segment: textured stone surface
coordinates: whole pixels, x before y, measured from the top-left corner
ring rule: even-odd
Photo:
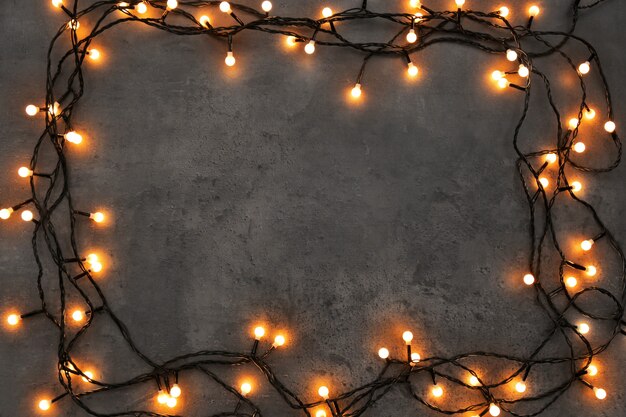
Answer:
[[[75,201],[81,208],[101,207],[114,215],[108,228],[81,227],[80,244],[86,248],[101,248],[107,255],[107,271],[101,282],[117,313],[126,321],[138,345],[157,360],[204,348],[248,349],[250,328],[257,323],[289,331],[289,346],[272,359],[280,376],[297,392],[312,399],[317,381],[326,381],[335,392],[372,379],[381,365],[374,353],[382,344],[401,354],[400,331],[411,327],[422,355],[450,355],[479,349],[526,355],[541,338],[548,323],[529,290],[519,282],[527,257],[527,209],[514,164],[512,133],[523,102],[518,91],[495,92],[487,75],[505,60],[462,47],[437,46],[415,58],[422,71],[418,81],[409,82],[401,59],[373,59],[365,76],[363,102],[356,107],[345,98],[361,63],[359,54],[341,49],[319,48],[313,57],[288,49],[275,36],[243,34],[236,42],[237,67],[229,71],[223,67],[224,44],[200,37],[184,38],[126,24],[94,42],[103,53],[103,63],[86,67],[86,94],[75,117],[76,126],[87,134],[82,150],[70,152]],[[7,205],[28,195],[14,171],[27,161],[42,123],[23,117],[23,106],[40,100],[44,90],[46,49],[63,17],[42,0],[10,1],[0,7],[0,123],[2,130],[0,205]],[[34,320],[17,333],[4,333],[0,345],[0,416],[30,415],[37,395],[58,393],[55,364],[56,332],[49,324]],[[598,47],[615,100],[618,126],[624,126],[625,4],[615,0],[583,14],[577,32]],[[0,308],[36,305],[35,266],[30,253],[30,226],[5,222],[0,229]],[[600,361],[602,383],[611,395],[600,406],[582,386],[575,386],[546,416],[616,416],[625,414],[622,364],[626,358],[626,340],[618,339]],[[105,379],[120,380],[141,368],[123,345],[112,327],[104,322],[80,348],[81,358]],[[626,238],[624,169],[601,175],[580,174],[588,190],[585,194],[622,243]],[[211,386],[189,377],[182,412],[196,415],[228,410]],[[536,63],[551,75],[564,118],[575,112],[575,78],[564,74],[562,61],[554,58]],[[523,142],[548,144],[555,126],[539,87]],[[371,413],[372,417],[434,415],[396,392]],[[569,0],[546,1],[537,28],[564,28],[569,15]],[[268,416],[292,416],[268,387],[260,387],[256,394]],[[317,15],[320,3],[275,1],[275,10],[286,15]],[[124,393],[121,405],[141,406],[152,400],[147,389]],[[591,219],[563,215],[564,223],[577,237]],[[52,415],[83,416],[84,412],[63,403]],[[371,2],[376,10],[404,9],[404,2]],[[264,383],[251,368],[225,376],[234,382],[246,375]],[[559,375],[553,368],[536,377],[545,384]],[[496,2],[475,0],[472,8],[495,9]],[[334,1],[336,10],[357,5],[358,0]],[[600,108],[602,95],[592,90],[590,100]],[[362,25],[353,34],[364,40],[369,33]],[[432,0],[433,7],[444,8],[446,2]]]

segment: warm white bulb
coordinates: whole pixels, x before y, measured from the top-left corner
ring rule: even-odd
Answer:
[[[516,51],[511,49],[508,49],[506,52],[506,59],[512,62],[517,60],[518,59],[518,55]]]
[[[271,11],[272,7],[272,3],[269,1],[263,1],[261,6],[264,11],[267,12]]]
[[[436,385],[432,388],[431,392],[434,397],[440,397],[443,395],[443,391],[442,387]]]
[[[409,4],[410,4],[411,7],[416,8],[420,8],[422,7],[421,2],[420,0],[410,0]]]
[[[419,353],[413,352],[411,354],[411,362],[416,363],[418,363],[421,359],[421,355],[420,357]]]
[[[589,276],[595,276],[597,273],[597,269],[595,266],[591,265],[590,265],[586,267],[586,274]]]
[[[49,410],[51,406],[51,402],[49,400],[43,399],[45,400],[41,400],[38,404],[38,406],[40,410],[45,411]]]
[[[182,391],[178,384],[175,384],[171,387],[170,392],[170,396],[176,398],[180,397],[182,393]]]
[[[305,46],[304,49],[306,53],[310,55],[314,53],[315,51],[315,42],[314,40],[310,40]]]
[[[73,30],[78,30],[80,26],[80,22],[76,19],[72,19],[68,22],[67,27]]]
[[[19,323],[21,319],[21,317],[17,314],[11,314],[7,316],[7,323],[11,326],[17,326]]]
[[[607,394],[605,390],[601,388],[594,388],[594,392],[597,399],[602,400],[604,400],[607,396]]]
[[[13,212],[13,209],[11,208],[0,209],[0,219],[5,220],[6,220],[10,217]]]
[[[419,71],[418,67],[416,66],[411,62],[409,62],[408,65],[407,71],[409,76],[411,77],[415,77],[418,75]]]
[[[404,340],[407,345],[410,344],[413,338],[413,336],[412,332],[408,331],[405,331],[402,335],[403,340]]]
[[[570,288],[573,288],[577,286],[578,282],[576,278],[572,276],[568,277],[567,277],[565,281],[566,286]]]
[[[226,1],[222,1],[219,6],[221,12],[227,13],[231,12],[231,8],[230,3]]]
[[[385,348],[381,348],[380,350],[379,348],[378,354],[381,359],[385,359],[389,358],[390,354],[389,350]]]
[[[140,14],[144,14],[146,13],[148,9],[147,6],[145,2],[139,2],[136,7],[136,11]]]
[[[31,104],[31,105],[26,106],[25,110],[27,115],[31,116],[31,117],[36,115],[39,113],[40,109],[36,106]]]
[[[82,380],[85,382],[90,382],[90,380],[93,380],[94,376],[93,372],[89,371],[85,371],[84,374],[85,376],[82,377]]]
[[[351,92],[352,97],[354,98],[358,98],[362,95],[361,86],[358,82],[352,89]]]
[[[324,9],[323,7],[322,13],[323,17],[327,18],[333,15],[333,12],[331,8],[329,7],[325,7]]]
[[[177,399],[173,397],[169,396],[167,397],[165,404],[170,408],[174,408],[177,404]]]
[[[178,1],[176,0],[167,0],[167,2],[166,4],[168,9],[172,10],[178,7]]]
[[[473,386],[478,386],[480,383],[479,379],[476,376],[472,375],[471,375],[469,379],[469,384]]]
[[[582,75],[588,74],[590,70],[591,69],[590,64],[587,60],[586,62],[581,63],[578,68],[578,72]]]
[[[501,411],[500,407],[493,403],[491,403],[489,408],[489,412],[491,416],[496,417],[500,415]]]
[[[520,63],[518,70],[518,74],[519,76],[524,78],[528,77],[530,72],[528,68],[525,65],[521,64]]]
[[[593,365],[589,365],[587,369],[587,374],[590,376],[596,376],[598,373],[599,372],[597,367],[596,366],[592,364]]]
[[[21,216],[22,220],[27,222],[33,220],[34,216],[31,210],[25,210],[23,212],[22,210]]]
[[[506,78],[502,78],[497,81],[497,83],[499,88],[503,89],[509,86],[509,83],[507,79]]]
[[[548,153],[545,158],[547,162],[551,164],[556,162],[558,159],[558,158],[557,154],[553,153]]]
[[[572,129],[572,130],[578,127],[579,125],[579,120],[576,118],[571,118],[568,122],[570,129]]]
[[[532,5],[528,10],[528,12],[530,16],[535,17],[540,13],[540,9],[538,6],[534,5]]]
[[[534,275],[530,274],[526,274],[523,278],[523,281],[525,284],[530,286],[530,285],[534,284],[535,280],[535,279]]]
[[[410,29],[406,37],[407,42],[411,43],[415,43],[417,40],[417,35],[414,29]]]
[[[157,396],[157,402],[160,404],[164,404],[166,403],[169,396],[167,393],[162,390],[159,390],[159,392]]]
[[[23,178],[26,178],[31,176],[35,173],[33,171],[26,167],[20,167],[18,170],[18,175]]]
[[[577,181],[573,181],[571,184],[571,187],[572,191],[576,192],[581,191],[583,187],[582,186],[581,182]]]
[[[273,346],[276,348],[276,347],[280,347],[284,345],[286,341],[285,337],[282,335],[277,335],[274,340]]]
[[[75,322],[79,322],[83,321],[84,317],[84,315],[82,311],[80,310],[75,310],[72,314],[72,318]]]
[[[287,36],[286,41],[287,45],[291,47],[295,46],[297,42],[297,40],[295,36]]]
[[[503,6],[499,8],[499,12],[500,16],[507,18],[508,16],[510,12],[509,8],[505,6]]]
[[[523,393],[526,391],[527,387],[525,382],[521,381],[516,384],[515,388],[518,393]]]
[[[582,153],[585,151],[586,147],[586,145],[582,142],[578,142],[573,146],[573,150],[578,153]]]
[[[91,213],[89,216],[90,219],[97,223],[102,223],[105,219],[105,215],[101,212],[94,212],[96,213]]]
[[[76,144],[80,144],[81,143],[83,139],[81,135],[74,131],[71,131],[64,134],[64,138],[69,142]]]
[[[548,187],[550,183],[548,179],[544,177],[540,177],[539,180],[539,181],[543,188],[547,188]]]
[[[465,4],[465,0],[455,0],[456,5],[460,8],[461,7]]]
[[[225,64],[230,67],[234,66],[236,62],[236,60],[232,51],[228,51],[225,60]]]
[[[505,75],[502,71],[496,70],[492,72],[491,76],[493,80],[498,81],[505,77]]]
[[[591,108],[588,108],[584,110],[584,115],[586,119],[591,120],[595,118],[596,114],[595,110]]]
[[[578,327],[579,332],[584,335],[584,334],[588,334],[590,330],[590,326],[586,323],[582,322],[583,323],[579,323],[577,327]]]
[[[318,392],[319,396],[325,399],[328,399],[329,397],[329,388],[325,386],[320,386],[318,390]]]
[[[93,48],[88,51],[88,55],[90,59],[95,61],[99,59],[101,55],[100,51],[97,49]]]
[[[61,0],[52,0],[51,2],[53,6],[59,8],[63,5],[63,1]]]
[[[254,336],[256,340],[260,340],[265,334],[265,330],[263,327],[259,326],[254,329]]]
[[[318,410],[315,415],[315,417],[327,417],[327,414],[325,410]]]
[[[612,133],[614,132],[616,128],[616,124],[612,121],[607,121],[604,126],[605,131],[609,132],[607,133]]]

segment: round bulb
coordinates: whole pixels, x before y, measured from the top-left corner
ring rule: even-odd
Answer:
[[[413,338],[413,336],[412,332],[408,331],[405,331],[402,335],[402,337],[406,344],[410,344]]]
[[[85,382],[90,382],[90,380],[93,380],[94,376],[93,372],[89,371],[85,371],[84,374],[85,376],[82,377],[82,380]]]
[[[52,0],[51,2],[53,6],[59,8],[63,5],[63,1],[61,0]]]
[[[324,386],[320,386],[318,390],[318,392],[319,396],[325,399],[328,399],[329,397],[329,391],[328,387]]]
[[[408,67],[407,71],[409,76],[411,77],[415,77],[418,75],[419,71],[419,70],[412,62],[408,63]]]
[[[516,384],[515,388],[518,393],[523,393],[526,391],[527,387],[525,383],[526,382],[521,381]]]
[[[461,7],[465,4],[465,0],[455,0],[456,5],[460,8]]]
[[[79,21],[75,19],[71,19],[68,23],[67,27],[73,30],[78,30],[80,26],[80,22]]]
[[[272,3],[269,1],[263,1],[261,6],[264,11],[267,12],[271,11],[272,7]]]
[[[96,262],[91,263],[91,268],[89,269],[93,272],[97,273],[102,271],[103,267],[103,266],[100,262],[96,261]]]
[[[286,42],[288,46],[292,47],[296,45],[297,41],[295,36],[289,36],[286,38]]]
[[[410,29],[406,37],[407,42],[411,43],[415,43],[417,40],[417,35],[414,29]]]
[[[169,396],[166,401],[166,405],[170,408],[174,408],[177,404],[177,399],[173,397]]]
[[[23,178],[29,177],[33,175],[33,171],[26,167],[20,167],[18,170],[18,175]]]
[[[358,82],[353,88],[351,91],[351,93],[352,97],[357,98],[358,98],[362,95],[361,86]]]
[[[240,390],[242,395],[245,396],[249,394],[252,390],[252,387],[250,383],[246,382],[245,382],[241,384]]]
[[[578,324],[578,329],[581,334],[588,334],[590,330],[590,326],[586,323],[583,322]]]
[[[170,392],[170,396],[174,398],[177,398],[181,396],[182,392],[182,391],[178,384],[175,384],[171,387]]]
[[[411,7],[416,8],[422,8],[421,1],[417,0],[410,0],[409,4],[410,4]]]
[[[148,11],[147,6],[145,2],[141,2],[137,4],[136,9],[139,14],[144,14]]]
[[[45,399],[39,402],[38,406],[40,410],[45,411],[49,410],[51,406],[51,402],[49,400],[45,400]]]
[[[75,310],[72,314],[72,318],[74,321],[79,322],[83,320],[84,319],[84,315],[82,311],[80,310]]]
[[[286,340],[285,341],[285,337],[281,335],[277,335],[274,340],[273,346],[275,347],[279,347],[284,345]]]
[[[586,147],[586,145],[582,142],[576,142],[578,143],[574,144],[573,150],[578,153],[582,153],[585,151]]]
[[[91,213],[89,217],[95,222],[98,223],[102,223],[105,219],[105,215],[101,212],[94,212],[96,213]]]
[[[505,6],[499,8],[499,12],[500,16],[507,18],[508,16],[510,12],[509,8]]]
[[[97,262],[99,258],[98,257],[96,254],[92,253],[86,256],[86,262],[91,263],[89,264]]]
[[[254,329],[254,336],[256,340],[260,340],[265,334],[265,330],[264,328],[259,326]]]
[[[500,407],[493,403],[491,403],[489,408],[489,412],[491,416],[496,417],[500,415],[501,411]]]
[[[571,183],[571,187],[572,191],[577,192],[582,190],[582,184],[578,181],[574,181]]]
[[[379,348],[378,354],[381,359],[385,359],[389,358],[390,354],[389,350],[385,348],[381,348],[380,350]]]
[[[31,117],[36,115],[38,114],[40,110],[37,106],[31,104],[27,106],[26,106],[25,110],[27,115],[31,116]]]
[[[233,52],[228,51],[230,52],[227,52],[227,55],[225,59],[225,64],[230,67],[234,66],[236,62]]]
[[[13,211],[12,207],[7,209],[1,209],[0,212],[0,219],[5,220],[7,220],[11,215]]]
[[[529,76],[529,70],[525,65],[521,64],[520,63],[518,70],[518,75],[521,77],[525,78]]]
[[[612,133],[614,132],[616,128],[616,124],[612,121],[607,121],[604,126],[605,131],[609,132],[607,133]]]
[[[543,177],[541,177],[540,179],[539,177],[539,182],[540,182],[543,188],[547,188],[549,185],[549,180],[547,178]]]
[[[535,17],[540,13],[540,10],[538,6],[534,5],[532,5],[529,9],[528,11],[530,16]]]
[[[29,210],[24,210],[21,214],[21,216],[22,220],[28,222],[28,221],[32,221],[34,217],[33,213]]]
[[[587,374],[590,376],[596,376],[598,373],[598,368],[594,365],[589,365],[589,367],[587,369]]]
[[[535,280],[535,279],[534,275],[530,274],[526,274],[523,278],[523,280],[525,284],[530,286],[530,285],[534,284]]]
[[[443,389],[439,386],[434,386],[431,391],[433,396],[437,397],[441,397],[443,394]]]
[[[472,375],[471,375],[469,379],[469,384],[473,386],[478,386],[480,383],[479,379],[476,376]]]
[[[64,134],[64,138],[69,142],[76,144],[80,144],[81,143],[83,139],[81,135],[74,131],[71,131]]]
[[[167,0],[167,8],[171,10],[177,8],[178,6],[178,1],[176,0]]]
[[[315,415],[315,417],[327,417],[327,415],[325,411],[326,410],[318,410]]]
[[[496,70],[492,72],[491,76],[493,80],[498,81],[505,77],[505,75],[502,71]]]
[[[164,404],[166,403],[169,396],[169,395],[162,390],[159,390],[159,392],[157,396],[157,402],[160,404]]]
[[[327,18],[333,15],[333,12],[331,8],[327,7],[325,7],[324,9],[323,7],[322,13],[323,17]]]
[[[586,62],[581,63],[578,68],[579,73],[582,75],[588,74],[591,68],[590,65],[590,63],[586,61]]]
[[[199,22],[202,26],[207,27],[211,24],[210,22],[210,18],[206,15],[204,15],[199,18]]]
[[[518,55],[516,51],[511,49],[508,49],[506,52],[506,59],[512,62],[517,60],[518,59]]]
[[[607,396],[607,394],[605,390],[601,388],[594,388],[594,392],[597,399],[602,400],[604,400]]]
[[[99,50],[98,50],[94,48],[88,51],[88,55],[91,60],[95,60],[94,61],[99,59],[101,55]]]
[[[315,51],[315,41],[311,40],[305,45],[304,49],[306,53],[310,55],[314,53]]]
[[[19,323],[21,319],[21,317],[17,314],[11,314],[7,316],[7,323],[11,326],[17,326]]]
[[[558,159],[558,158],[557,154],[553,153],[550,153],[546,154],[546,161],[551,164],[551,163],[555,163]]]
[[[418,353],[412,352],[411,355],[411,362],[416,363],[418,363],[421,359],[420,355]]]
[[[500,88],[503,89],[509,86],[509,83],[507,79],[505,78],[502,78],[497,81],[499,89]]]
[[[576,287],[578,282],[576,278],[572,276],[566,278],[565,283],[568,286],[566,287],[572,288]]]
[[[231,12],[231,8],[229,2],[226,1],[222,1],[219,6],[221,12],[227,13]]]
[[[595,266],[591,265],[586,267],[586,274],[589,276],[595,276],[597,273],[597,269]]]
[[[568,123],[570,128],[570,129],[574,130],[573,129],[577,128],[579,124],[579,120],[576,118],[571,118]]]

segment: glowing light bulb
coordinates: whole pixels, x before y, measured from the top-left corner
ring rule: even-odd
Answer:
[[[231,8],[230,3],[226,1],[222,1],[219,6],[220,11],[221,11],[225,13],[229,13],[231,12]]]
[[[521,64],[520,63],[518,70],[518,75],[521,77],[525,78],[529,76],[529,70],[525,65]]]
[[[553,153],[548,153],[545,158],[546,162],[551,163],[549,164],[555,163],[558,159],[558,158],[557,154]]]
[[[120,2],[119,4],[118,2],[118,7],[122,8],[126,8],[130,6],[130,4],[126,2]]]
[[[503,77],[504,78],[499,79],[497,82],[499,88],[503,89],[509,86],[509,83],[507,79]]]
[[[58,102],[53,103],[55,104],[49,106],[48,109],[49,114],[54,116],[58,116],[61,112],[60,105]]]
[[[455,0],[456,5],[460,8],[465,4],[465,0]]]
[[[496,417],[500,415],[501,411],[500,407],[493,403],[491,403],[489,408],[489,412],[491,416]]]
[[[538,6],[534,5],[532,5],[528,10],[528,12],[530,16],[535,17],[540,13],[540,9]]]
[[[40,410],[45,411],[49,410],[51,406],[51,404],[50,400],[44,399],[40,401],[39,400],[38,406]]]
[[[491,76],[493,80],[498,81],[505,77],[505,75],[502,71],[496,70],[492,72]]]
[[[86,262],[91,263],[97,262],[99,258],[98,257],[96,254],[92,253],[90,254],[88,254],[86,258]]]
[[[21,319],[20,315],[16,314],[9,314],[7,317],[7,322],[10,326],[14,327],[18,325],[21,320]]]
[[[543,188],[547,188],[549,185],[549,181],[548,179],[544,177],[540,177],[539,180]]]
[[[333,12],[331,8],[329,7],[324,7],[322,11],[322,16],[325,18],[327,18],[333,15]]]
[[[38,114],[40,110],[37,106],[31,104],[26,106],[25,111],[27,115],[32,117],[37,115]]]
[[[260,340],[265,334],[265,330],[263,327],[259,326],[254,329],[254,336],[256,340]]]
[[[579,120],[576,118],[571,118],[568,123],[570,128],[572,130],[578,127],[579,125]]]
[[[408,65],[407,72],[410,77],[415,77],[418,75],[419,71],[419,69],[411,62],[409,62]]]
[[[314,53],[315,51],[315,42],[314,40],[310,40],[305,46],[304,49],[306,53],[310,55]]]
[[[90,270],[97,273],[102,271],[103,267],[103,265],[99,262],[95,262],[91,264],[91,266]]]
[[[181,396],[182,392],[182,391],[178,384],[175,384],[171,387],[170,392],[170,396],[174,398],[177,398]]]
[[[535,279],[534,275],[530,274],[526,274],[523,278],[523,282],[527,285],[533,285],[535,281]]]
[[[52,0],[51,2],[54,7],[59,8],[63,5],[63,1],[61,0]]]
[[[443,388],[439,386],[435,385],[432,389],[431,392],[433,396],[438,398],[442,396],[443,394]]]
[[[88,55],[91,60],[95,61],[99,59],[101,55],[100,51],[97,49],[93,48],[88,51]]]
[[[176,407],[177,403],[178,402],[176,398],[169,396],[168,397],[165,403],[169,408],[173,408]]]
[[[589,276],[595,276],[597,273],[597,269],[595,266],[591,265],[590,265],[586,267],[586,274]]]
[[[577,325],[579,332],[584,335],[589,333],[590,331],[590,327],[587,323],[583,322]]]
[[[578,142],[573,146],[573,150],[578,153],[583,153],[586,149],[586,145],[582,142]]]
[[[601,388],[593,388],[594,392],[597,399],[602,400],[604,400],[607,396],[607,394],[605,390]]]
[[[318,410],[315,415],[315,417],[327,417],[327,415],[325,411],[326,410]]]
[[[525,382],[521,381],[516,383],[515,388],[518,393],[523,393],[526,391],[527,387]]]
[[[28,177],[33,176],[34,172],[28,168],[26,167],[20,167],[18,170],[18,175],[23,178],[27,178]]]
[[[503,6],[499,8],[499,12],[500,16],[507,18],[510,13],[509,7]]]
[[[90,382],[90,380],[93,380],[94,376],[93,372],[89,371],[85,371],[84,374],[85,376],[82,377],[82,380],[85,382]]]
[[[10,217],[13,212],[13,209],[11,208],[0,209],[0,219],[5,220],[6,220]]]
[[[160,404],[164,404],[166,403],[169,396],[165,391],[161,390],[159,390],[159,392],[157,396],[157,402]]]
[[[568,277],[567,277],[565,281],[566,286],[570,288],[573,288],[577,286],[578,282],[576,278],[572,276]]]
[[[207,27],[211,24],[209,16],[205,15],[204,15],[199,18],[199,22],[202,26]]]
[[[591,68],[590,65],[591,64],[587,61],[585,61],[578,66],[578,71],[581,75],[585,75],[589,73]]]
[[[32,221],[34,217],[33,213],[29,210],[24,210],[23,212],[22,210],[21,216],[22,220],[27,222]]]
[[[516,51],[511,49],[508,49],[506,52],[506,59],[512,62],[517,60],[518,59],[518,55]]]
[[[415,22],[421,22],[423,17],[423,13],[419,12],[418,12],[414,14],[414,18]]]
[[[178,1],[176,0],[167,0],[166,6],[167,4],[167,9],[172,10],[178,7]]]
[[[280,347],[284,345],[286,341],[285,337],[282,335],[277,335],[274,340],[273,347],[278,348],[276,347]]]
[[[72,19],[68,22],[67,26],[70,30],[71,29],[75,31],[78,30],[80,26],[80,22],[76,19]]]
[[[381,359],[385,359],[389,358],[390,354],[389,350],[383,347],[379,349],[378,354]]]
[[[69,142],[76,144],[80,144],[81,143],[83,139],[81,135],[74,131],[71,131],[64,134],[64,138]]]
[[[469,384],[473,386],[478,386],[480,383],[479,379],[476,376],[472,375],[469,378]]]
[[[590,376],[596,376],[598,373],[598,369],[595,365],[591,364],[593,365],[589,365],[587,369],[587,374]]]
[[[267,12],[271,11],[272,7],[272,3],[269,1],[263,1],[261,6],[264,11]]]
[[[241,384],[240,391],[243,396],[245,396],[249,394],[252,390],[252,386],[249,382],[245,382]]]
[[[411,362],[416,363],[418,363],[421,359],[421,355],[420,357],[419,353],[413,352],[411,354]]]
[[[584,115],[586,119],[591,120],[595,118],[596,114],[595,110],[591,108],[588,108],[584,110]]]
[[[422,8],[421,1],[417,0],[410,0],[409,4],[410,4],[411,7],[416,8]]]
[[[571,183],[571,187],[572,191],[577,192],[581,191],[582,189],[582,184],[578,181],[574,181]]]
[[[605,131],[609,132],[607,133],[612,133],[614,132],[616,128],[616,124],[612,121],[607,121],[604,126]]]
[[[407,345],[410,344],[413,339],[413,336],[412,332],[408,331],[405,331],[402,335],[403,340],[404,340]]]
[[[357,83],[353,88],[351,91],[351,94],[353,98],[358,98],[360,97],[362,93],[361,88],[361,84]]]
[[[75,322],[79,322],[83,321],[84,317],[84,313],[80,310],[75,310],[72,314],[72,318]]]
[[[410,29],[410,30],[406,36],[406,38],[407,42],[411,43],[415,43],[417,40],[417,35],[414,29]]]
[[[320,386],[318,390],[318,395],[324,399],[328,399],[329,397],[329,391],[328,387],[324,386]]]
[[[232,51],[228,51],[225,60],[225,64],[230,67],[234,66],[236,62],[236,60]]]
[[[140,14],[144,14],[146,13],[148,9],[147,6],[145,2],[139,2],[136,7],[136,11]]]
[[[286,42],[288,46],[292,47],[296,45],[297,41],[295,36],[289,36],[286,38]]]
[[[93,220],[94,222],[98,223],[102,223],[105,219],[105,215],[101,212],[97,212],[93,213],[90,213],[89,218]]]

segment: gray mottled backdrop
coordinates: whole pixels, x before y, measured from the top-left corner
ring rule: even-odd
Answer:
[[[415,58],[422,71],[417,82],[407,81],[401,59],[372,60],[365,77],[363,102],[356,107],[345,98],[361,63],[359,54],[342,49],[319,48],[314,57],[286,48],[281,38],[243,33],[236,42],[237,67],[224,68],[225,44],[202,37],[182,38],[136,25],[122,25],[94,42],[104,55],[101,64],[86,64],[86,93],[73,120],[85,135],[85,145],[69,151],[75,203],[82,208],[100,207],[113,215],[108,228],[80,227],[80,246],[102,249],[108,259],[101,283],[116,312],[126,321],[138,345],[156,360],[206,348],[248,349],[250,328],[257,323],[288,331],[289,345],[271,360],[282,380],[305,398],[315,399],[315,386],[323,380],[336,392],[373,379],[381,364],[375,353],[382,344],[402,354],[401,331],[408,327],[416,334],[415,347],[424,355],[449,355],[481,349],[525,356],[541,339],[548,325],[529,288],[520,284],[527,258],[527,207],[515,169],[512,133],[523,102],[521,92],[494,90],[488,73],[507,64],[504,59],[457,46],[435,46]],[[23,116],[24,105],[41,101],[45,86],[45,61],[49,40],[65,18],[44,0],[5,0],[0,8],[0,170],[0,206],[8,205],[27,197],[26,184],[14,174],[27,161],[43,123]],[[2,332],[0,347],[0,417],[33,415],[37,397],[59,393],[55,367],[57,334],[51,324],[35,319],[16,332]],[[626,2],[612,0],[582,15],[577,32],[598,47],[616,103],[618,126],[624,126]],[[12,221],[0,224],[0,308],[36,308],[35,265],[30,252],[30,225]],[[600,405],[582,385],[575,385],[545,416],[626,416],[623,363],[626,358],[626,340],[619,339],[600,360],[598,381],[611,395]],[[77,352],[77,361],[94,368],[99,378],[116,381],[143,370],[109,324],[103,321]],[[579,174],[586,187],[584,197],[594,205],[621,242],[626,241],[624,167],[604,175]],[[232,409],[211,386],[193,376],[182,382],[186,397],[178,411],[195,416]],[[550,76],[564,119],[576,112],[576,78],[558,58],[536,62]],[[545,146],[553,141],[555,125],[538,86],[523,144]],[[224,375],[232,382],[250,375],[256,382],[255,397],[269,416],[294,416],[251,368]],[[383,417],[435,415],[395,392],[370,414]],[[568,25],[570,0],[546,1],[536,27],[563,29]],[[140,407],[152,402],[153,388],[128,391],[111,402],[95,401],[93,405],[109,411],[112,405]],[[593,222],[575,211],[559,215],[571,246]],[[277,14],[317,16],[322,2],[275,1]],[[610,149],[597,126],[581,133],[593,151],[587,157],[600,163]],[[562,374],[554,368],[536,372],[530,384],[547,386]],[[381,34],[359,25],[352,31],[356,39],[379,39],[390,29],[382,24]],[[370,6],[378,10],[406,10],[405,1],[377,1]],[[63,401],[51,415],[84,416],[82,412]],[[591,81],[591,102],[603,110],[598,81]],[[525,22],[524,2],[510,5],[519,23]],[[468,1],[475,9],[494,9],[498,1]],[[337,9],[355,6],[358,0],[337,0],[331,5]],[[432,1],[433,8],[452,7],[452,1]],[[607,265],[601,279],[616,279]],[[576,55],[581,62],[588,57],[581,50]]]

